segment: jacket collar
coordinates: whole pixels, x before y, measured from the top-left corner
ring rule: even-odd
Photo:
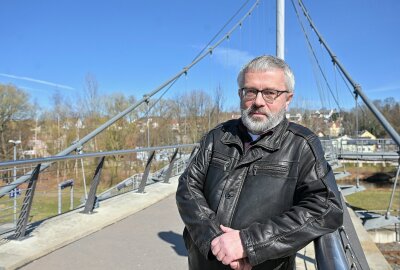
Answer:
[[[289,122],[285,117],[279,124],[261,136],[255,143],[255,145],[259,146],[268,150],[274,151],[280,149],[285,131],[286,131],[289,124]]]
[[[272,151],[278,150],[281,146],[284,132],[285,132],[289,124],[288,120],[285,117],[278,125],[265,133],[261,135],[261,137],[253,144]],[[238,124],[227,127],[224,134],[221,139],[222,144],[234,144],[239,146],[243,150],[243,142],[251,140],[246,128],[240,119],[237,123]]]
[[[234,122],[236,123],[233,125],[227,126],[224,131],[224,133],[221,139],[222,143],[227,145],[229,144],[233,144],[239,146],[243,153],[244,148],[244,144],[243,146],[244,141],[251,140],[249,134],[248,134],[246,129],[242,123],[241,118]]]

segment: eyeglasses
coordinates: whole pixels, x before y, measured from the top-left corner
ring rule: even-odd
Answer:
[[[289,93],[290,92],[286,90],[280,91],[282,90],[266,89],[260,90],[252,88],[241,88],[243,98],[247,101],[253,100],[257,98],[258,93],[261,93],[264,100],[268,103],[272,104],[281,94],[285,93]]]

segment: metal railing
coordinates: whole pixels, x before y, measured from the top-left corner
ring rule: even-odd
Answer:
[[[339,194],[344,212],[343,219],[343,225],[335,232],[322,236],[314,241],[315,255],[318,269],[329,270],[336,270],[359,269],[367,270],[370,269],[352,221],[344,200],[342,195]]]
[[[29,229],[28,221],[30,216],[30,211],[35,192],[35,188],[40,172],[40,164],[49,161],[53,162],[58,161],[76,160],[84,158],[101,158],[95,168],[95,172],[90,186],[90,190],[84,202],[74,208],[84,208],[82,213],[90,214],[100,201],[123,194],[130,191],[143,192],[146,185],[163,182],[167,184],[171,176],[181,174],[186,167],[198,144],[189,144],[187,145],[177,145],[105,152],[90,153],[60,157],[51,157],[29,160],[21,160],[13,162],[0,162],[0,168],[38,164],[35,169],[29,180],[29,185],[25,188],[26,194],[21,209],[17,224],[11,237],[13,239],[23,239]],[[367,269],[365,257],[359,244],[358,239],[348,213],[345,216],[344,225],[338,231],[321,237],[314,242],[315,248],[317,265],[321,269]],[[97,188],[101,180],[101,173],[105,163],[105,157],[131,154],[139,152],[146,152],[150,153],[145,163],[144,172],[133,174],[101,193],[97,195]],[[166,165],[150,174],[150,168],[155,156],[153,152],[167,149],[173,149],[171,156]],[[65,187],[71,187],[76,184],[69,180],[57,184],[60,193],[61,186]],[[184,149],[193,148],[191,154],[189,151],[178,153],[178,149]],[[334,258],[334,263],[329,258]],[[58,207],[59,214],[61,212]],[[343,205],[345,209],[344,201]]]
[[[171,176],[180,174],[187,165],[192,149],[196,149],[198,144],[186,144],[184,145],[177,145],[124,150],[104,152],[88,153],[78,155],[58,156],[26,160],[0,162],[0,168],[15,167],[18,169],[21,166],[36,165],[33,173],[28,176],[26,181],[20,184],[15,188],[8,192],[1,191],[0,206],[0,234],[13,239],[22,239],[26,236],[28,229],[32,224],[31,220],[38,221],[62,213],[62,189],[70,187],[71,189],[68,211],[72,209],[84,208],[82,213],[90,214],[97,205],[99,201],[107,199],[129,191],[144,192],[146,185],[161,182],[168,183]],[[97,196],[97,190],[101,181],[103,169],[105,167],[106,157],[127,156],[143,152],[151,152],[147,158],[146,165],[144,169],[144,173],[137,173],[133,174]],[[55,179],[56,175],[56,170],[49,169],[41,173],[40,167],[42,163],[48,162],[52,163],[54,167],[62,162],[70,162],[83,165],[83,163],[77,163],[76,161],[90,158],[99,158],[98,164],[93,166],[94,172],[90,186],[90,191],[86,193],[86,187],[85,175],[82,176],[83,180],[82,183],[75,181],[68,175],[69,180],[62,181]],[[44,216],[39,213],[32,214],[31,210],[34,200],[39,196],[34,193],[44,193],[45,199],[38,202],[47,203],[57,193],[58,197],[57,204],[54,204],[52,215],[48,216]],[[167,164],[160,169],[151,172],[151,167],[155,160],[155,153],[158,151],[169,152],[170,157],[164,156],[162,161],[158,160],[158,165]],[[85,192],[72,192],[75,186],[83,188]],[[68,170],[71,174],[80,174],[71,166]],[[82,196],[80,200],[73,201],[75,196]],[[111,162],[117,167],[121,165],[122,160],[120,163]],[[82,168],[82,172],[90,173],[90,170]],[[144,160],[137,160],[136,163],[144,163]],[[42,188],[47,185],[52,187],[47,189]],[[4,183],[11,179],[3,178]],[[67,174],[59,178],[66,179]],[[124,162],[129,163],[133,161],[130,159]],[[38,191],[37,186],[41,186],[41,190]],[[42,207],[47,208],[39,204],[38,208]],[[65,200],[65,204],[68,204],[68,200]],[[12,207],[6,204],[14,204]],[[40,216],[36,219],[34,215]],[[23,202],[20,201],[23,196]],[[87,164],[91,165],[88,160]],[[51,179],[53,181],[45,181]],[[51,188],[55,190],[50,191]]]
[[[373,154],[374,153],[380,154],[383,153],[398,154],[399,148],[393,140],[389,139],[359,139],[339,139],[321,140],[322,145],[326,153],[330,153],[337,156],[343,155],[345,153],[356,152],[365,154],[369,153]]]

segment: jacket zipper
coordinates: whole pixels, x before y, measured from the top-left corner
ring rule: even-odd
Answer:
[[[231,160],[225,160],[215,157],[211,159],[213,160],[217,163],[223,166],[224,167],[224,171],[226,171],[229,166],[231,162]]]
[[[232,214],[229,220],[229,225],[227,226],[231,226],[233,218],[234,217],[236,213],[236,209],[237,203],[239,199],[241,193],[242,187],[243,189],[244,182],[246,178],[246,176],[250,168],[248,167],[246,167],[244,172],[243,175],[239,189],[237,194],[239,195],[237,196],[236,196],[233,208],[232,210]]]
[[[270,171],[287,172],[288,170],[288,168],[284,166],[280,165],[273,165],[275,166],[269,165],[261,167],[255,165],[254,167],[253,165],[253,175],[256,175],[257,173],[257,171]]]

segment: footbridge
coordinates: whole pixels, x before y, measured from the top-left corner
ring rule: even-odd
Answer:
[[[16,209],[3,209],[2,216],[9,217],[9,222],[1,224],[0,269],[94,269],[187,269],[187,252],[182,239],[183,225],[178,214],[175,202],[175,193],[179,176],[186,167],[197,148],[197,144],[106,152],[91,153],[13,162],[0,163],[1,167],[37,165],[30,175],[30,180],[20,187],[23,199],[18,197]],[[297,253],[297,269],[336,269],[390,269],[389,265],[364,228],[358,216],[349,208],[345,213],[344,226],[334,233],[321,238]],[[45,187],[45,182],[52,172],[40,172],[40,164],[44,162],[61,162],[78,159],[95,159],[99,162],[93,168],[93,176],[87,196],[82,190],[80,196],[86,197],[85,201],[72,203],[72,211],[70,201],[75,197],[70,195],[73,188],[77,189],[84,183],[72,183],[68,181],[59,184],[59,196],[51,196],[51,188]],[[148,153],[143,173],[132,175],[110,188],[97,191],[106,177],[107,166],[116,165],[106,162],[109,157],[133,154],[139,152]],[[39,216],[41,197],[61,202],[61,212],[37,221],[31,221],[34,214]],[[156,165],[156,152],[170,152],[167,165],[157,170],[150,170]],[[17,210],[18,218],[12,223],[13,210]],[[15,197],[9,195],[3,199],[13,203]]]
[[[256,0],[249,10],[239,9],[239,19],[233,17],[192,61],[170,78],[132,104],[128,102],[125,109],[118,111],[115,116],[106,118],[104,123],[80,137],[78,126],[76,133],[77,139],[64,142],[67,147],[56,154],[44,158],[26,159],[0,162],[1,183],[0,192],[0,269],[187,269],[187,254],[182,239],[183,227],[176,208],[174,197],[179,176],[188,165],[197,148],[197,144],[185,144],[151,147],[149,121],[150,112],[168,91],[174,87],[179,79],[186,78],[189,71],[200,62],[218,52],[224,42],[233,41],[236,33],[240,33],[248,23],[249,18],[259,5],[260,0]],[[364,190],[359,182],[354,186],[341,186],[342,204],[345,210],[343,226],[333,233],[321,237],[297,253],[297,269],[322,269],[326,270],[359,269],[392,269],[365,230],[399,223],[399,215],[393,215],[393,203],[400,169],[400,165],[393,184],[389,206],[383,215],[372,212],[355,213],[346,202],[346,195]],[[307,22],[317,36],[318,43],[327,51],[334,66],[334,78],[340,76],[344,81],[339,83],[349,92],[357,107],[360,98],[392,139],[396,148],[370,148],[370,141],[340,143],[332,141],[324,143],[326,158],[336,173],[336,179],[346,175],[346,171],[339,171],[342,159],[357,162],[394,162],[398,167],[400,138],[396,131],[363,92],[361,86],[353,80],[317,30],[301,0],[296,4],[291,0],[297,17],[303,13]],[[199,136],[221,120],[213,114],[221,109],[220,103],[204,108],[188,107],[185,113],[180,102],[176,108],[177,115],[174,119],[185,128],[178,139],[175,133],[164,139],[172,144],[197,141]],[[138,127],[139,137],[146,133],[147,146],[135,149],[117,150],[127,148],[118,144],[131,135],[128,125],[140,119],[126,120],[131,112],[148,107],[139,116],[148,123]],[[97,135],[108,130],[107,144],[123,130],[125,135],[118,138],[112,151],[102,151],[90,146]],[[320,71],[337,107],[342,110],[320,65],[303,24],[299,20],[315,64],[315,69]],[[357,138],[359,130],[357,117],[354,133]],[[195,136],[189,137],[189,131],[198,131]],[[188,126],[187,121],[191,116],[195,120]],[[19,141],[10,140],[14,145],[14,152]],[[189,115],[194,111],[199,111],[197,115]],[[60,136],[53,144],[62,141]],[[88,149],[94,152],[82,152]]]

